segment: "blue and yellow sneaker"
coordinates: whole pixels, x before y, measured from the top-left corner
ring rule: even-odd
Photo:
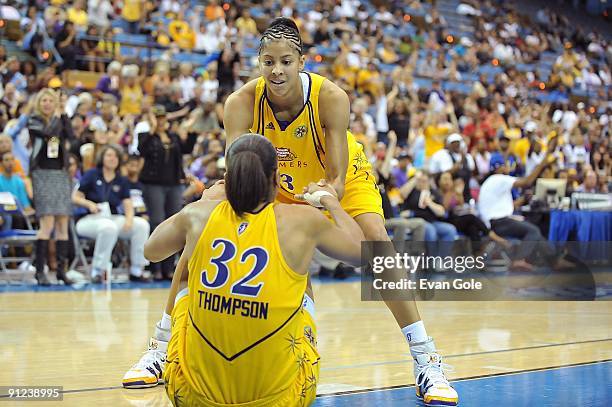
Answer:
[[[154,387],[164,383],[163,378],[163,374],[165,367],[168,342],[163,341],[151,338],[149,344],[148,351],[146,351],[138,362],[132,366],[130,370],[123,376],[123,387],[133,389]]]
[[[444,369],[448,369],[448,365],[442,364],[440,355],[436,351],[433,340],[430,338],[428,341],[411,345],[411,353],[415,361],[414,368],[414,372],[416,383],[416,394],[418,398],[423,400],[424,404],[429,407],[450,406],[458,406],[458,395],[456,391],[449,383],[444,373]]]

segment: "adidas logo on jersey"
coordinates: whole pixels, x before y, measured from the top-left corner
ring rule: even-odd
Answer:
[[[275,130],[275,127],[273,123],[271,122],[270,122],[266,125],[265,129]]]

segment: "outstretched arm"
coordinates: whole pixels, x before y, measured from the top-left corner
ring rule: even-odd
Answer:
[[[350,104],[348,96],[343,90],[333,83],[326,81],[322,88],[319,100],[319,113],[322,124],[325,130],[325,168],[327,181],[335,190],[339,200],[343,197],[349,157],[348,152],[347,131],[349,123],[350,111]]]
[[[240,89],[229,96],[225,102],[223,119],[226,136],[226,151],[236,138],[243,134],[250,133],[250,128],[253,121],[253,108],[255,96],[255,89],[257,80],[253,80],[245,85]]]
[[[320,180],[319,183],[310,183],[306,191],[311,194],[317,191],[326,191],[333,195],[327,195],[320,198],[321,205],[328,211],[334,222],[330,222],[320,211],[307,207],[301,208],[307,216],[305,223],[311,227],[311,234],[314,238],[318,249],[326,255],[341,261],[357,266],[361,265],[361,241],[365,240],[364,234],[359,226],[343,209],[338,200],[333,194],[334,192],[325,180]],[[304,195],[295,195],[299,199],[303,199]]]
[[[185,214],[185,209],[184,209],[159,224],[145,244],[144,251],[145,258],[153,262],[158,262],[167,258],[181,250],[185,245],[188,228],[188,221]]]

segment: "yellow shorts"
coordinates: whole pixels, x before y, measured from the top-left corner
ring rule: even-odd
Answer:
[[[185,342],[185,336],[187,331],[189,296],[187,295],[179,300],[175,305],[172,315],[172,333],[167,352],[167,362],[164,376],[166,392],[174,407],[185,406],[223,407],[230,405],[217,403],[207,399],[194,391],[187,382],[181,368],[180,359],[186,355]],[[314,401],[316,396],[316,389],[319,378],[319,355],[316,349],[316,327],[310,314],[303,309],[301,313],[304,321],[304,339],[303,344],[305,360],[294,383],[283,391],[268,398],[246,403],[241,403],[239,407],[303,407],[311,405]]]
[[[359,150],[350,161],[346,176],[344,195],[340,203],[343,209],[353,218],[366,213],[375,213],[380,215],[384,222],[384,215],[382,207],[382,199],[370,163],[363,152]],[[304,204],[304,202],[297,201],[288,197],[284,192],[279,191],[275,200],[282,203],[297,204]],[[319,180],[313,180],[314,183]]]

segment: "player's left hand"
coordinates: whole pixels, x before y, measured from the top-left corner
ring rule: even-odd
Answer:
[[[334,197],[337,202],[338,198],[338,195],[336,191],[325,179],[322,179],[316,183],[310,182],[308,186],[303,189],[303,193],[294,195],[295,199],[302,201],[307,201],[304,194],[312,194],[318,191],[325,191],[329,193]]]
[[[226,198],[224,180],[222,179],[214,183],[210,188],[204,190],[201,199],[204,200],[225,200]]]

